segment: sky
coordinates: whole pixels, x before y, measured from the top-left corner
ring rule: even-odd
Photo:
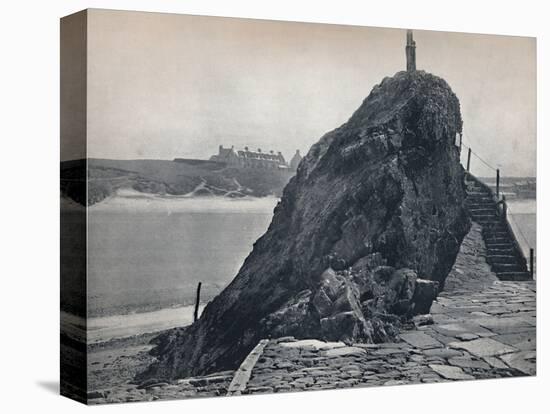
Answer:
[[[325,133],[345,123],[377,83],[405,68],[405,30],[394,29],[136,12],[93,10],[88,14],[88,85],[87,110],[88,158],[139,159],[207,158],[218,151],[218,145],[280,151],[289,159],[298,148],[303,154]],[[536,43],[534,38],[453,33],[415,30],[417,68],[445,78],[460,100],[464,124],[464,142],[493,166],[501,168],[503,176],[535,176],[536,165]],[[471,162],[474,173],[483,176],[493,173],[474,157]]]

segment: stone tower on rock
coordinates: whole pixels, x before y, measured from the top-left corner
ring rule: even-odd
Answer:
[[[406,68],[407,72],[412,72],[416,71],[416,44],[413,39],[413,35],[412,30],[407,30],[407,34],[406,55]]]

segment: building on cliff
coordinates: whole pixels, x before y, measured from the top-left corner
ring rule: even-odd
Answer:
[[[260,148],[256,151],[250,151],[248,147],[245,147],[244,150],[235,150],[234,146],[227,148],[225,148],[220,144],[218,154],[209,157],[211,161],[222,162],[230,166],[245,168],[270,169],[287,170],[296,170],[291,166],[294,164],[289,165],[285,159],[281,152],[270,151],[269,153],[264,153]],[[297,154],[293,158],[294,161],[298,154],[299,159],[295,165],[302,159],[297,150]]]

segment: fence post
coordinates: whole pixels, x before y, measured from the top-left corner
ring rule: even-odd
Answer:
[[[471,148],[468,148],[467,165],[467,170],[469,173],[470,169],[471,153]]]
[[[496,193],[497,201],[499,197],[500,183],[500,171],[498,168],[496,171]]]
[[[194,314],[194,322],[198,319],[198,315],[200,299],[201,284],[203,283],[199,282],[197,287],[196,300]]]
[[[531,279],[534,279],[534,249],[532,248],[530,248],[530,267],[529,267]]]

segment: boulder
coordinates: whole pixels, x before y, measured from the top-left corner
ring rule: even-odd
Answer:
[[[413,308],[412,306],[411,313],[415,315],[422,314],[426,314],[430,312],[431,306],[433,301],[437,296],[439,283],[436,281],[432,281],[428,280],[418,279],[414,290],[414,294],[412,298]]]
[[[184,330],[172,332],[169,338],[157,340],[163,352],[156,352],[157,361],[137,378],[178,378],[236,368],[262,338],[288,336],[350,342],[378,342],[394,340],[400,320],[429,311],[431,301],[442,287],[470,224],[465,206],[464,171],[460,164],[460,148],[455,146],[455,137],[462,129],[459,101],[445,81],[424,71],[400,72],[378,84],[345,124],[323,136],[300,162],[296,174],[286,186],[267,232],[258,240],[233,281],[206,307],[199,320]]]

